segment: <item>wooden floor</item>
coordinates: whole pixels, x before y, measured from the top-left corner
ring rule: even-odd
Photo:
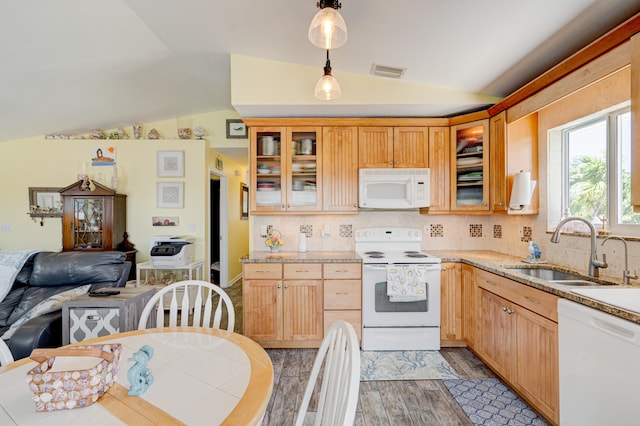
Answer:
[[[440,380],[417,380],[415,381],[387,381],[361,382],[355,425],[377,426],[392,425],[473,425]],[[262,425],[271,426],[293,425],[317,350],[313,349],[266,349],[274,365],[274,390]],[[465,348],[445,348],[440,351],[443,356],[462,378],[492,378],[496,376],[472,352]],[[238,282],[226,289],[233,301],[236,313],[235,331],[242,333],[242,283]],[[315,411],[313,399],[308,410]],[[305,423],[312,419],[312,413],[309,413]]]

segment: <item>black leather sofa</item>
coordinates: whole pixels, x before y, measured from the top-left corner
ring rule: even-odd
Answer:
[[[4,334],[12,325],[39,303],[54,295],[71,289],[90,284],[90,290],[106,287],[125,287],[132,263],[125,260],[126,256],[123,252],[110,251],[112,252],[39,252],[30,257],[17,276],[10,291],[0,304],[0,337]],[[62,342],[62,311],[56,310],[30,319],[17,327],[10,338],[6,341],[15,359],[28,357],[33,349],[40,347],[59,347]]]

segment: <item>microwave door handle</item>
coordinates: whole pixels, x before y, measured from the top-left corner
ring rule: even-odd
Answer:
[[[414,190],[415,184],[415,177],[411,176],[409,180],[408,185],[409,185],[408,190],[408,197],[412,206],[414,206],[416,201],[415,198],[413,188]]]

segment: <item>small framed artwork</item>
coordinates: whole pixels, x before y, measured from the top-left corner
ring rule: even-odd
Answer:
[[[216,167],[217,169],[222,171],[224,169],[223,162],[222,158],[219,155],[216,159]]]
[[[153,218],[152,216],[152,226],[179,226],[179,217],[154,216]]]
[[[247,184],[241,183],[241,220],[248,220],[249,212],[249,192]]]
[[[184,177],[184,151],[157,151],[157,171],[158,177]]]
[[[248,136],[246,124],[242,120],[238,119],[226,119],[226,139],[246,139]]]
[[[157,208],[184,208],[184,182],[157,182]]]
[[[60,193],[58,191],[62,188],[50,187],[29,187],[29,204],[30,202],[29,210],[31,215],[34,216],[44,215],[52,217],[62,217],[63,213],[62,206],[62,198]]]

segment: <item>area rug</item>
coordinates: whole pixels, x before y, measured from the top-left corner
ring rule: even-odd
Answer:
[[[447,362],[438,351],[361,351],[361,381],[404,380],[452,379],[460,378],[456,372]]]
[[[476,425],[489,425],[493,426],[504,425],[514,426],[527,425],[545,426],[549,424],[534,411],[502,382],[498,379],[462,379],[458,380],[444,380],[443,382],[449,391],[470,419]]]

